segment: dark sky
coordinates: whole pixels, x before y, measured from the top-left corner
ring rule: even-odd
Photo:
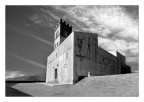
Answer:
[[[53,38],[54,28],[49,28],[34,24],[29,18],[29,17],[33,15],[37,12],[33,7],[21,6],[7,6],[6,9],[6,70],[8,73],[9,74],[12,72],[16,71],[16,74],[31,75],[40,73],[44,73],[46,70],[46,63],[47,57],[53,50]]]
[[[127,58],[127,62],[133,66],[132,70],[137,70],[138,68],[138,29],[138,6],[6,6],[6,78],[27,75],[31,75],[45,73],[46,69],[47,57],[53,50],[54,34],[55,29],[59,22],[59,18],[63,18],[73,26],[74,30],[87,31],[95,33],[96,32],[100,33],[99,36],[99,45],[106,50],[112,50],[112,51],[116,50],[124,54]]]

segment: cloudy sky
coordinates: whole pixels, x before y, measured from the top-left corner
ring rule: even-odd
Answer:
[[[138,6],[98,6],[94,6],[91,5],[87,6],[6,6],[6,78],[31,75],[45,73],[46,69],[46,59],[49,54],[53,51],[54,33],[55,29],[58,24],[60,17],[72,25],[74,30],[86,32],[98,33],[99,39],[98,37],[99,46],[108,51],[118,51],[123,54],[126,58],[128,64],[131,65],[133,71],[138,70],[138,57],[139,53],[138,49],[139,43],[138,33],[139,19],[139,11]]]

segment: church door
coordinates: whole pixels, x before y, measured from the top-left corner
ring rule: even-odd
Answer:
[[[57,80],[57,69],[55,69],[55,80]]]

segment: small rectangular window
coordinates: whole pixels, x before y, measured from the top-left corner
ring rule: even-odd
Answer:
[[[57,47],[59,45],[58,41],[57,43]]]
[[[55,43],[55,47],[56,49],[56,45]]]
[[[68,51],[66,54],[66,59],[68,59]]]
[[[59,34],[58,30],[57,32],[56,30],[55,36],[55,40],[58,38]]]

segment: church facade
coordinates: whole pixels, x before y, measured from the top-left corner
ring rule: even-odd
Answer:
[[[56,82],[66,84],[73,84],[79,80],[80,78],[90,76],[97,76],[106,75],[121,74],[130,73],[131,71],[130,66],[126,65],[126,61],[124,56],[118,52],[113,52],[116,54],[111,54],[110,52],[106,51],[98,46],[98,34],[89,33],[83,32],[73,31],[71,26],[61,19],[60,18],[60,22],[55,32],[54,41],[54,50],[47,58],[47,65],[46,78],[46,82]]]

